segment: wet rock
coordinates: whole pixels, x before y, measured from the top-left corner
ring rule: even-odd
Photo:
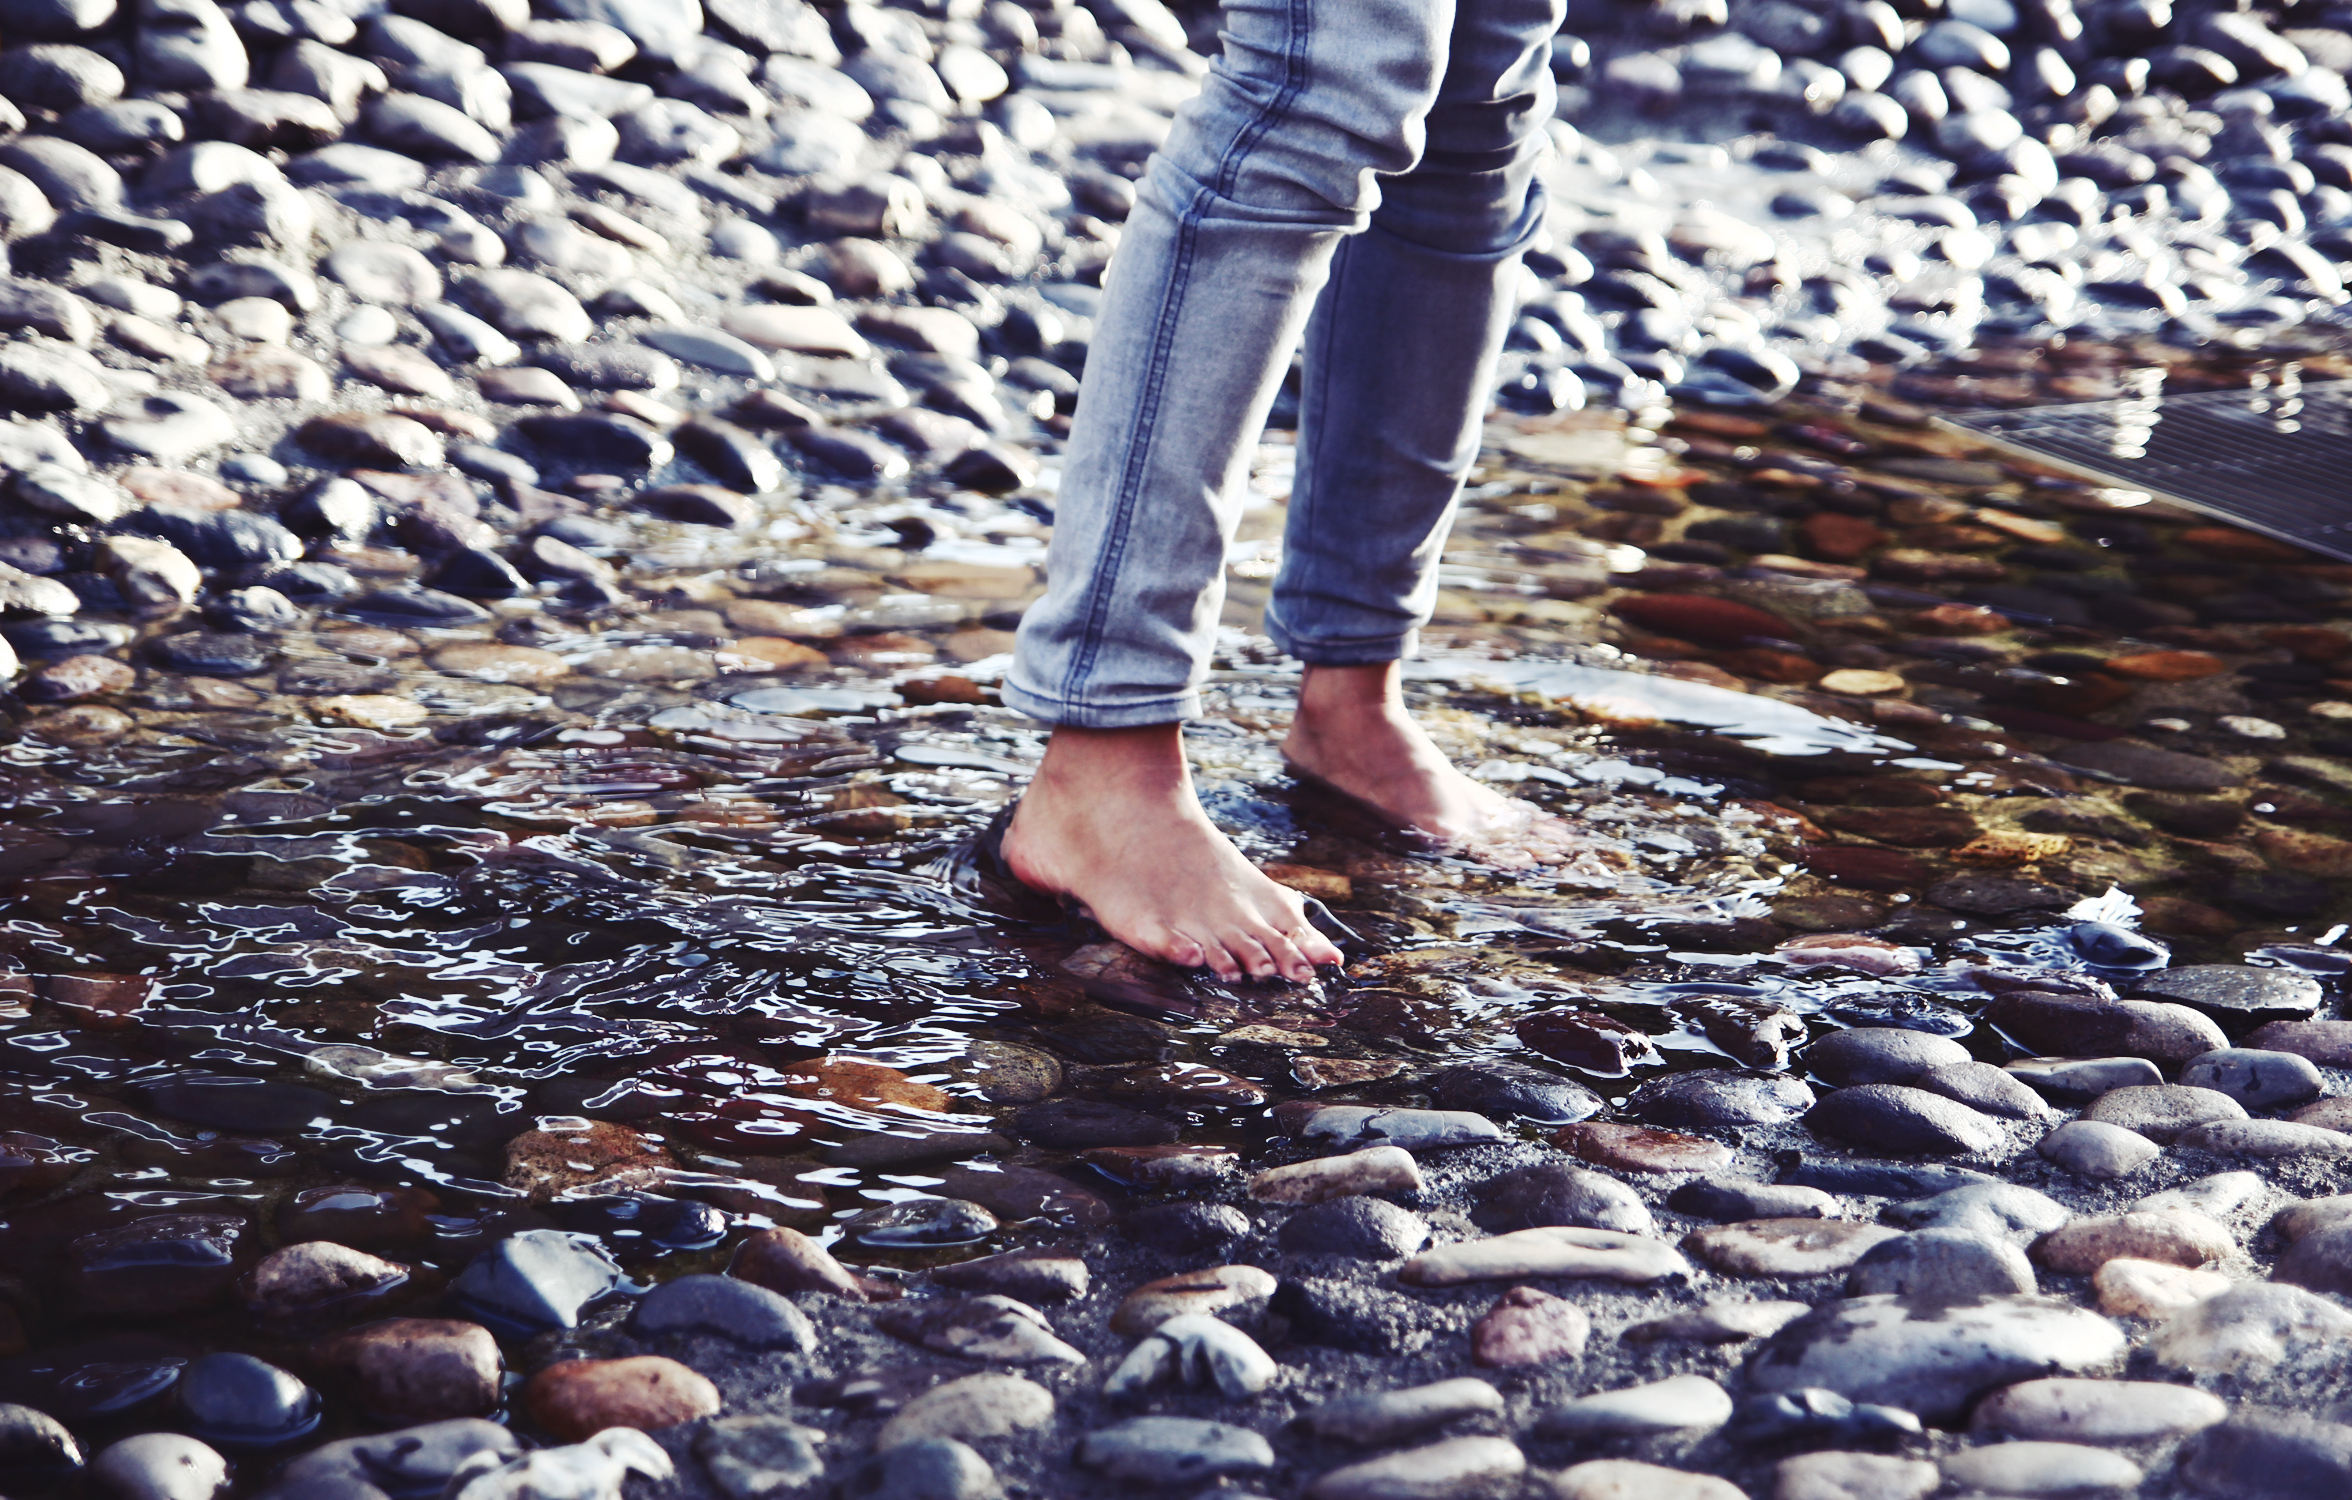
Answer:
[[[1249,1429],[1208,1421],[1176,1417],[1149,1416],[1135,1418],[1092,1433],[1080,1440],[1075,1458],[1079,1465],[1117,1479],[1164,1486],[1203,1482],[1223,1476],[1252,1474],[1275,1468],[1276,1456],[1265,1439]]]
[[[1806,1049],[1803,1061],[1812,1072],[1837,1085],[1904,1083],[1933,1068],[1972,1061],[1966,1048],[1946,1038],[1901,1028],[1854,1028],[1829,1034]]]
[[[828,1435],[819,1430],[800,1426],[783,1417],[755,1415],[712,1419],[704,1423],[695,1434],[694,1451],[713,1481],[733,1500],[756,1500],[800,1488],[823,1476],[825,1464],[819,1450]]]
[[[2126,1087],[2159,1085],[2164,1076],[2150,1059],[2135,1057],[2056,1057],[2022,1059],[2008,1064],[2004,1070],[2045,1097],[2069,1103],[2086,1102],[2112,1090]]]
[[[295,1376],[246,1354],[216,1353],[199,1357],[184,1368],[173,1393],[181,1418],[198,1437],[230,1449],[262,1449],[279,1447],[308,1435],[322,1419],[319,1396]]]
[[[582,1359],[553,1364],[525,1383],[520,1400],[538,1426],[566,1442],[581,1442],[611,1427],[627,1427],[651,1432],[717,1413],[723,1405],[718,1390],[708,1379],[677,1362],[657,1355],[607,1360]]]
[[[2031,1380],[1995,1393],[1978,1406],[1971,1419],[1971,1430],[2025,1440],[2101,1444],[2131,1444],[2185,1436],[2214,1426],[2229,1414],[2226,1401],[2195,1388],[2161,1382],[2060,1379]]]
[[[853,1301],[868,1300],[866,1287],[817,1242],[789,1227],[756,1232],[739,1245],[726,1273],[776,1293],[818,1291]]]
[[[2330,1300],[2283,1281],[2240,1285],[2197,1300],[2166,1318],[2147,1345],[2158,1363],[2200,1374],[2266,1372],[2291,1357],[2337,1358],[2343,1341],[2352,1337],[2352,1316]]]
[[[46,1486],[68,1479],[82,1470],[85,1455],[80,1444],[62,1423],[35,1408],[0,1402],[0,1460],[11,1473],[24,1476],[23,1482],[32,1486]]]
[[[2245,1111],[2236,1101],[2214,1090],[2180,1085],[2155,1085],[2120,1088],[2097,1097],[2081,1114],[2083,1120],[2112,1124],[2137,1132],[2161,1143],[2168,1143],[2190,1128],[2211,1122],[2246,1119]]]
[[[966,1443],[1011,1436],[1051,1425],[1056,1405],[1050,1391],[1018,1376],[979,1374],[947,1382],[909,1401],[884,1425],[874,1442],[879,1451],[910,1443],[943,1439]]]
[[[1732,1151],[1714,1141],[1669,1130],[1589,1121],[1567,1127],[1554,1135],[1554,1143],[1585,1161],[1619,1170],[1659,1173],[1715,1171],[1731,1164]]]
[[[1043,1315],[1022,1303],[1000,1296],[981,1296],[946,1302],[934,1302],[886,1309],[876,1323],[884,1331],[921,1346],[967,1358],[1014,1364],[1051,1363],[1084,1364],[1086,1356],[1055,1336]]]
[[[1410,1259],[1399,1273],[1400,1283],[1413,1286],[1438,1287],[1485,1280],[1588,1276],[1640,1285],[1689,1270],[1682,1256],[1658,1240],[1606,1230],[1557,1226],[1518,1231],[1485,1239],[1438,1247]]]
[[[1623,1459],[1599,1459],[1576,1464],[1560,1472],[1553,1484],[1557,1500],[1744,1500],[1738,1487],[1720,1478]]]
[[[1485,1380],[1458,1378],[1415,1387],[1339,1398],[1308,1409],[1301,1419],[1317,1436],[1366,1446],[1389,1444],[1464,1417],[1499,1414],[1504,1405],[1501,1395]]]
[[[880,1206],[854,1216],[843,1225],[851,1238],[861,1244],[917,1247],[969,1244],[987,1237],[1000,1227],[997,1217],[979,1205],[952,1199],[921,1199]]]
[[[229,1490],[228,1464],[216,1450],[193,1438],[171,1433],[149,1433],[124,1439],[99,1452],[89,1467],[89,1476],[100,1492],[117,1500],[212,1500]]]
[[[691,1334],[722,1338],[748,1349],[814,1349],[817,1337],[807,1317],[779,1293],[733,1276],[689,1275],[662,1284],[640,1300],[632,1311],[629,1327],[642,1337]]]
[[[219,1214],[169,1214],[144,1218],[74,1239],[67,1247],[68,1290],[91,1311],[118,1316],[161,1317],[196,1311],[223,1301],[230,1291],[244,1253],[249,1226],[241,1217]]]
[[[1130,1214],[1122,1225],[1128,1237],[1138,1243],[1160,1246],[1175,1254],[1192,1254],[1211,1251],[1251,1233],[1250,1218],[1229,1205],[1177,1202],[1146,1207]]]
[[[1415,1151],[1491,1143],[1506,1139],[1503,1132],[1483,1116],[1463,1112],[1376,1108],[1350,1105],[1309,1105],[1293,1114],[1294,1106],[1277,1106],[1276,1118],[1301,1138],[1344,1144],[1379,1142]]]
[[[1955,1418],[1983,1391],[2050,1373],[2099,1369],[2118,1361],[2126,1348],[2123,1333],[2106,1319],[2048,1298],[1992,1297],[1958,1305],[1888,1296],[1864,1296],[1828,1304],[1782,1330],[1752,1357],[1746,1370],[1752,1386],[1768,1393],[1822,1387],[1851,1397],[1868,1396],[1936,1421]]]
[[[1037,1144],[1065,1149],[1088,1147],[1149,1145],[1175,1142],[1178,1128],[1170,1121],[1116,1104],[1078,1099],[1056,1099],[1028,1106],[1014,1114],[1009,1122],[1014,1133]]]
[[[1696,1231],[1684,1239],[1683,1246],[1696,1258],[1723,1274],[1756,1277],[1798,1277],[1833,1273],[1851,1268],[1866,1252],[1883,1241],[1901,1237],[1898,1231],[1872,1225],[1812,1217],[1726,1224]]]
[[[1276,1289],[1275,1277],[1255,1266],[1229,1265],[1203,1268],[1142,1284],[1123,1299],[1111,1318],[1112,1330],[1130,1337],[1141,1336],[1171,1318],[1180,1316],[1233,1314],[1240,1321],[1251,1321]]]
[[[2216,964],[2191,966],[2163,971],[2138,981],[2137,995],[2183,1004],[2217,1017],[2274,1020],[2306,1016],[2318,1008],[2322,997],[2320,984],[2309,975],[2292,970]]]
[[[1184,1314],[1158,1323],[1129,1353],[1105,1381],[1104,1394],[1111,1401],[1139,1396],[1154,1386],[1168,1381],[1191,1386],[1213,1385],[1227,1400],[1239,1400],[1266,1389],[1280,1368],[1245,1332],[1217,1318],[1199,1314]]]
[[[549,1229],[531,1229],[515,1234],[477,1255],[450,1284],[451,1298],[492,1327],[527,1333],[576,1327],[585,1308],[613,1291],[621,1279],[620,1269],[607,1251],[592,1238]]]
[[[266,1320],[297,1321],[381,1295],[408,1280],[408,1267],[326,1241],[310,1241],[287,1246],[261,1259],[247,1275],[243,1288],[246,1301]]]
[[[1632,1067],[1657,1060],[1656,1045],[1645,1033],[1607,1016],[1592,1012],[1557,1011],[1540,1013],[1515,1022],[1514,1033],[1522,1043],[1543,1055],[1606,1076],[1625,1076]]]
[[[364,1408],[380,1420],[404,1424],[486,1416],[498,1409],[503,1364],[494,1337],[481,1325],[455,1320],[401,1318],[370,1324],[323,1341],[312,1350],[320,1365],[349,1377]]]
[[[1952,1100],[1917,1089],[1887,1084],[1864,1084],[1843,1088],[1828,1096],[1806,1116],[1807,1126],[1820,1133],[1875,1149],[1914,1153],[1976,1153],[1990,1150],[2004,1138],[1996,1124],[1988,1118]]]
[[[1005,1295],[1027,1303],[1067,1301],[1086,1296],[1092,1279],[1085,1261],[1076,1256],[1026,1251],[1017,1251],[936,1268],[931,1274],[933,1282],[961,1290]]]
[[[1590,1319],[1574,1302],[1531,1287],[1510,1288],[1472,1327],[1472,1350],[1474,1362],[1490,1368],[1533,1366],[1582,1357],[1590,1337]]]
[[[2041,1155],[2077,1176],[2109,1180],[2127,1175],[2160,1157],[2163,1149],[2145,1135],[2121,1125],[2088,1120],[2074,1120],[2056,1128],[2036,1146]]]
[[[1362,1193],[1418,1191],[1423,1183],[1418,1167],[1410,1153],[1393,1146],[1377,1146],[1362,1151],[1269,1169],[1250,1178],[1248,1195],[1260,1202],[1308,1205]]]
[[[1380,1457],[1327,1472],[1306,1488],[1310,1500],[1388,1500],[1408,1496],[1418,1500],[1448,1500],[1495,1492],[1497,1486],[1509,1486],[1526,1471],[1526,1461],[1516,1445],[1501,1437],[1463,1437]]]
[[[524,1132],[507,1144],[504,1182],[539,1203],[570,1192],[590,1190],[611,1191],[659,1184],[677,1168],[665,1148],[627,1126],[608,1122],[552,1117],[542,1120],[540,1129]]]
[[[1813,1091],[1794,1078],[1745,1075],[1726,1070],[1698,1070],[1655,1081],[1640,1088],[1628,1106],[1640,1119],[1665,1126],[1716,1127],[1783,1124],[1799,1117],[1817,1102]]]
[[[1490,1233],[1551,1226],[1576,1226],[1642,1234],[1654,1228],[1651,1214],[1638,1195],[1624,1184],[1603,1174],[1549,1162],[1506,1173],[1475,1188],[1472,1218]]]
[[[1540,1124],[1564,1124],[1586,1119],[1606,1108],[1605,1101],[1586,1086],[1526,1064],[1493,1059],[1474,1066],[1450,1067],[1429,1081],[1434,1102],[1447,1111],[1466,1111],[1489,1117],[1518,1117]]]
[[[2068,746],[2064,763],[2126,784],[2160,790],[2207,793],[2223,790],[2237,784],[2240,778],[2216,761],[2122,741]]]

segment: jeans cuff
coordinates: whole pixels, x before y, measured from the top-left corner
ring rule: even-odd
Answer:
[[[1197,719],[1203,711],[1202,696],[1198,690],[1187,690],[1179,694],[1138,700],[1129,698],[1113,703],[1088,703],[1037,693],[1020,686],[1009,678],[1000,684],[1000,697],[1005,705],[1028,716],[1058,726],[1094,729],[1136,728]]]
[[[1269,636],[1285,654],[1310,666],[1358,666],[1379,665],[1402,660],[1415,654],[1418,648],[1418,628],[1387,636],[1367,638],[1363,637],[1317,642],[1305,640],[1281,628],[1269,618],[1266,625]]]

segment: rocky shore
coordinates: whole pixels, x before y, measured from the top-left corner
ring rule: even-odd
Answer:
[[[1287,783],[1269,750],[1294,680],[1255,629],[1291,473],[1283,414],[1258,452],[1211,711],[1191,739],[1212,811],[1276,877],[1326,900],[1359,936],[1347,971],[1311,993],[1164,972],[995,890],[962,852],[1041,747],[993,690],[1050,534],[1059,443],[1132,180],[1200,71],[1211,18],[1138,0],[905,7],[695,0],[0,1],[0,638],[9,645],[0,910],[0,1493],[152,1500],[834,1496],[950,1500],[1146,1493],[1355,1500],[1921,1500],[1929,1494],[2299,1500],[2352,1490],[2352,1021],[2341,1018],[2352,863],[2352,568],[2173,507],[2000,456],[1930,423],[1934,410],[2233,389],[2279,415],[2343,364],[2352,13],[2207,7],[1577,0],[1560,42],[1555,198],[1414,691],[1450,755],[1590,829],[1610,858],[1527,874],[1416,857]]]

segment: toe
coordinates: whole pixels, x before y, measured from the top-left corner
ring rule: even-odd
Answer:
[[[1294,934],[1273,934],[1266,946],[1276,962],[1278,973],[1284,978],[1296,983],[1310,983],[1314,976],[1314,965],[1299,946]]]
[[[1227,949],[1253,979],[1269,978],[1280,972],[1279,960],[1272,946],[1281,941],[1277,935],[1266,929],[1244,929],[1227,934],[1224,941]]]

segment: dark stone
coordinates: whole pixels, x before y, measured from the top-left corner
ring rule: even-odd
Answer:
[[[1858,1145],[1894,1152],[1963,1154],[1989,1150],[2004,1138],[1995,1122],[1958,1102],[1917,1089],[1889,1084],[1862,1084],[1839,1089],[1820,1102],[1806,1117],[1806,1124],[1816,1132]]]
[[[1649,1082],[1636,1091],[1628,1105],[1631,1115],[1648,1123],[1671,1126],[1698,1127],[1784,1124],[1801,1116],[1816,1103],[1814,1091],[1795,1078],[1753,1075],[1722,1069],[1708,1069],[1679,1074]]]
[[[620,1194],[568,1199],[555,1206],[555,1218],[567,1230],[596,1235],[621,1253],[707,1249],[724,1239],[728,1225],[726,1214],[708,1204],[650,1194]]]
[[[481,547],[465,547],[450,553],[432,578],[436,588],[447,593],[472,598],[515,598],[531,592],[531,584],[515,567],[494,551]]]
[[[333,564],[318,562],[301,562],[282,568],[268,570],[252,580],[258,585],[273,588],[291,600],[314,606],[328,604],[356,593],[360,586],[358,580],[347,570]]]
[[[150,655],[159,664],[176,671],[202,675],[235,677],[253,675],[269,670],[275,652],[265,642],[244,634],[199,631],[158,638],[147,647]]]
[[[1925,899],[1939,907],[1972,915],[2005,916],[2021,912],[2060,909],[2079,899],[2077,893],[2045,883],[1992,875],[1965,875],[1937,883],[1925,892]]]
[[[1180,1132],[1173,1122],[1116,1104],[1068,1098],[1034,1104],[1016,1112],[1009,1123],[1012,1134],[1040,1145],[1064,1149],[1110,1146],[1138,1146],[1174,1143]]]
[[[278,1131],[294,1130],[340,1111],[339,1101],[331,1094],[301,1085],[223,1075],[188,1073],[132,1088],[132,1095],[160,1113],[189,1123],[219,1129]]]
[[[1647,1034],[1604,1014],[1579,1011],[1554,1011],[1521,1018],[1514,1026],[1514,1034],[1525,1046],[1556,1060],[1606,1076],[1624,1076],[1634,1066],[1656,1061],[1656,1045]]]
[[[167,1317],[208,1308],[226,1299],[240,1268],[249,1226],[242,1217],[223,1214],[171,1214],[147,1217],[80,1237],[67,1247],[71,1291],[89,1311],[112,1316]]]
[[[773,1350],[814,1350],[817,1334],[805,1315],[784,1296],[736,1277],[694,1274],[661,1284],[635,1305],[629,1324],[631,1331],[643,1337],[694,1334],[721,1337],[746,1348]]]
[[[2318,980],[2292,969],[2215,964],[2192,966],[2157,972],[2139,980],[2133,990],[2135,997],[2183,1003],[2224,1021],[2297,1019],[2314,1013],[2324,996]]]
[[[642,492],[630,499],[631,508],[672,522],[740,529],[757,518],[757,509],[745,496],[715,485],[685,484],[667,486]]]
[[[1590,1088],[1537,1067],[1504,1059],[1489,1059],[1479,1063],[1446,1069],[1431,1080],[1433,1102],[1439,1109],[1468,1111],[1490,1116],[1519,1117],[1540,1124],[1567,1124],[1590,1118],[1606,1109],[1606,1102]]]
[[[207,601],[204,612],[207,623],[221,630],[258,634],[269,634],[298,627],[302,621],[302,612],[290,599],[275,589],[257,586],[230,590]]]
[[[556,1230],[525,1230],[488,1248],[467,1265],[450,1285],[451,1300],[494,1331],[518,1338],[577,1326],[583,1309],[613,1291],[622,1280],[619,1266],[602,1246],[590,1237]]]
[[[1291,1338],[1297,1342],[1378,1355],[1408,1355],[1426,1346],[1435,1331],[1438,1310],[1409,1297],[1359,1282],[1309,1278],[1283,1280],[1269,1301],[1269,1309],[1289,1320]]]
[[[1069,1227],[1091,1227],[1108,1224],[1113,1217],[1109,1206],[1101,1197],[1051,1172],[1022,1167],[1003,1167],[989,1172],[958,1165],[944,1170],[941,1193],[978,1204],[1008,1221],[1044,1219]]]
[[[1332,1255],[1372,1261],[1398,1261],[1416,1253],[1429,1241],[1429,1227],[1418,1215],[1391,1203],[1356,1195],[1337,1199],[1302,1209],[1284,1224],[1278,1237],[1281,1248],[1292,1255]]]
[[[106,622],[51,618],[41,618],[0,625],[0,634],[22,658],[34,660],[60,659],[81,654],[105,654],[129,644],[135,634],[130,627]]]
[[[2301,1412],[2242,1406],[2228,1420],[2197,1435],[2187,1445],[2180,1472],[2194,1491],[2218,1500],[2336,1500],[2352,1491],[2352,1426],[2322,1420]]]
[[[779,490],[785,482],[784,466],[771,447],[753,433],[727,422],[705,416],[678,426],[670,435],[677,450],[709,471],[722,484],[751,494]],[[733,521],[719,521],[711,524],[738,524]],[[741,507],[746,513],[751,509],[746,503]]]
[[[1731,1442],[1747,1447],[1877,1447],[1924,1434],[1919,1417],[1900,1408],[1856,1403],[1836,1392],[1815,1387],[1792,1392],[1748,1397],[1739,1402],[1723,1433]]]
[[[29,1486],[42,1487],[67,1479],[82,1470],[84,1451],[68,1429],[53,1416],[28,1406],[0,1403],[0,1472],[21,1476]]]
[[[307,1436],[319,1426],[323,1409],[318,1394],[296,1376],[246,1354],[214,1352],[192,1362],[184,1369],[174,1395],[182,1418],[191,1434],[220,1448],[275,1448]]]
[[[658,432],[644,424],[618,414],[584,413],[580,414],[544,414],[524,417],[517,425],[524,435],[544,451],[577,469],[595,468],[654,469],[670,461],[674,446]]]
[[[862,1212],[843,1222],[844,1229],[853,1240],[866,1245],[915,1248],[971,1244],[987,1237],[1000,1226],[996,1216],[980,1205],[952,1198],[924,1198],[883,1205]]]
[[[402,585],[373,591],[348,602],[342,612],[362,621],[396,627],[427,628],[481,623],[491,618],[490,611],[447,592],[415,585]]]
[[[1905,1198],[1926,1197],[1968,1186],[1999,1183],[1999,1178],[1969,1169],[1941,1166],[1845,1161],[1805,1161],[1799,1152],[1785,1153],[1774,1179],[1779,1184],[1812,1187],[1836,1194]]]
[[[1216,1250],[1251,1233],[1253,1227],[1246,1213],[1227,1205],[1192,1202],[1174,1202],[1137,1209],[1121,1222],[1122,1233],[1137,1243],[1180,1257]]]
[[[1473,1189],[1473,1221],[1493,1234],[1550,1226],[1590,1227],[1629,1233],[1647,1233],[1652,1227],[1652,1217],[1638,1195],[1618,1178],[1561,1163],[1542,1163],[1503,1174]]]

